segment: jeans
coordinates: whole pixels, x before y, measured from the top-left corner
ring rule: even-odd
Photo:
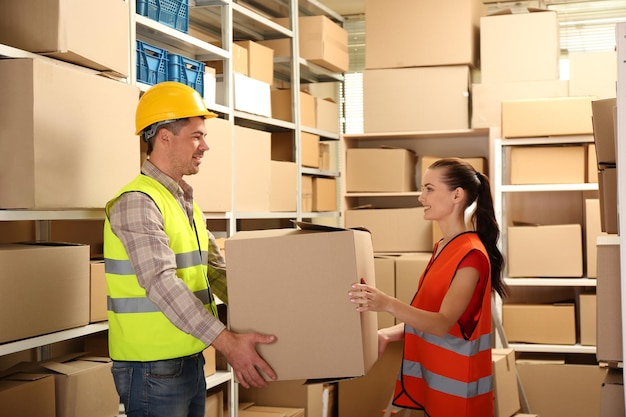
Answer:
[[[112,367],[113,376],[118,393],[125,408],[125,414],[129,417],[204,417],[206,396],[206,382],[204,374],[204,358],[201,352],[187,357],[151,362],[138,362],[114,361]]]

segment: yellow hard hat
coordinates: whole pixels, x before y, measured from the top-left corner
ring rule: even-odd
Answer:
[[[154,123],[198,116],[206,118],[218,117],[215,113],[210,112],[207,108],[200,94],[192,88],[182,83],[169,81],[156,84],[146,91],[139,101],[136,111],[136,135],[138,135],[146,128]]]

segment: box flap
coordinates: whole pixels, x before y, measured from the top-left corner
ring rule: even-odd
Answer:
[[[52,376],[50,374],[32,373],[18,372],[20,373],[13,374],[3,379],[7,380],[20,381],[34,381]]]
[[[507,8],[499,10],[486,16],[496,16],[516,14],[536,13],[539,12],[555,12],[552,10],[539,8],[527,7],[518,7],[514,8]]]
[[[318,231],[329,232],[338,231],[355,230],[362,231],[372,234],[369,230],[363,227],[345,228],[338,227],[320,224],[291,220],[298,228],[302,230],[314,231]]]

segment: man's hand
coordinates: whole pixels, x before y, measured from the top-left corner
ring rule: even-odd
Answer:
[[[238,382],[245,388],[254,387],[266,387],[268,384],[261,372],[268,376],[272,380],[276,379],[276,374],[272,368],[261,358],[256,350],[256,343],[262,343],[266,344],[273,343],[277,338],[272,335],[263,335],[256,333],[245,333],[239,334],[224,330],[220,334],[214,341],[212,345],[225,356],[226,359],[233,369]]]

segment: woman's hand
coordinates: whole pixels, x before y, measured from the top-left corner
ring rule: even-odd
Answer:
[[[356,310],[359,312],[372,311],[378,312],[387,311],[391,302],[392,298],[376,288],[365,283],[365,281],[361,279],[361,283],[357,283],[353,284],[348,294],[351,302],[357,304]]]

